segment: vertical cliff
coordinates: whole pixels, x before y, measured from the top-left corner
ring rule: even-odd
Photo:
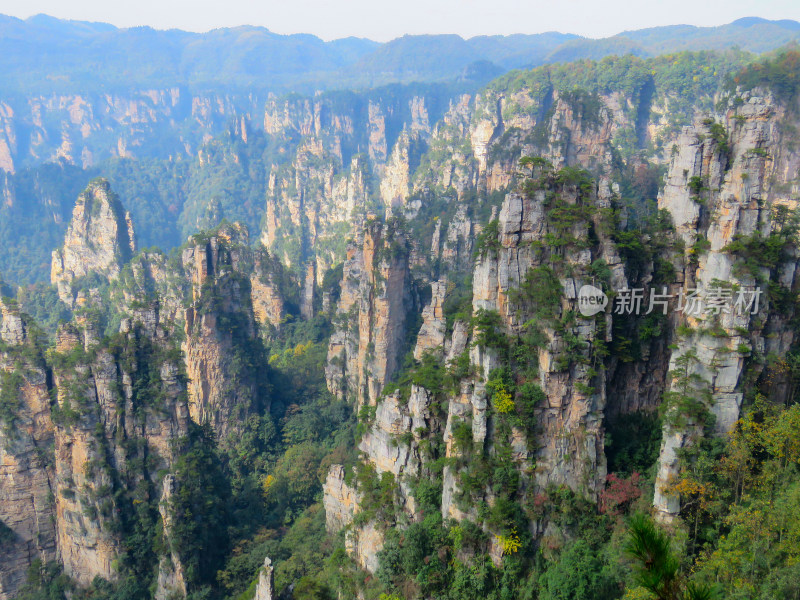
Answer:
[[[0,598],[7,600],[13,597],[26,580],[27,570],[32,560],[50,561],[56,558],[56,542],[53,503],[53,457],[54,429],[51,419],[51,383],[40,343],[31,329],[36,327],[25,320],[12,300],[0,299]]]
[[[797,120],[796,114],[762,90],[733,95],[720,120],[706,116],[684,130],[674,149],[664,189],[659,198],[659,206],[669,211],[684,249],[674,257],[678,278],[675,291],[686,299],[676,327],[676,342],[670,358],[671,382],[667,395],[668,411],[664,428],[654,506],[664,520],[674,518],[680,510],[680,496],[670,489],[681,468],[679,455],[709,428],[717,434],[729,434],[737,421],[748,382],[745,375],[749,366],[753,378],[763,369],[764,357],[784,355],[795,341],[791,327],[786,327],[794,308],[785,300],[797,290],[797,265],[792,214],[797,205],[791,194],[796,190],[800,157],[792,145],[785,143]]]
[[[131,549],[133,529],[156,527],[160,481],[154,480],[155,473],[170,466],[173,460],[173,441],[185,435],[188,429],[189,413],[182,369],[170,331],[160,322],[157,310],[153,307],[142,321],[125,319],[118,335],[102,341],[91,319],[78,319],[78,326],[68,325],[60,329],[52,358],[58,399],[53,409],[55,435],[54,494],[58,555],[66,573],[82,584],[89,584],[96,575],[111,581],[117,578],[116,564],[121,554]],[[153,510],[136,510],[139,503]]]
[[[348,246],[341,285],[341,293],[335,319],[335,330],[330,339],[326,377],[330,391],[339,397],[354,400],[358,405],[374,403],[384,385],[400,366],[406,332],[406,317],[412,305],[408,243],[397,221],[393,219],[383,223],[375,219],[369,219],[357,231],[355,238]]]
[[[210,234],[194,236],[182,254],[183,269],[191,282],[191,302],[185,313],[185,339],[183,346],[187,371],[190,414],[197,423],[211,423],[221,440],[226,440],[242,426],[245,418],[268,407],[265,373],[259,361],[264,359],[255,324],[251,282],[248,274],[252,272],[252,255],[247,245],[247,230],[241,225],[225,225]]]
[[[121,268],[136,252],[136,240],[130,215],[125,212],[118,198],[111,190],[107,180],[94,180],[79,197],[73,210],[72,218],[68,227],[63,246],[53,252],[51,274],[51,282],[57,286],[60,298],[71,307],[75,301],[74,283],[92,273],[112,279],[118,276]]]
[[[480,254],[473,276],[473,342],[468,358],[477,376],[461,381],[459,394],[451,396],[445,435],[448,456],[462,457],[455,468],[445,468],[442,514],[462,519],[479,498],[493,495],[473,478],[474,452],[482,459],[511,461],[521,473],[516,493],[524,497],[551,484],[563,484],[593,496],[604,484],[605,468],[602,419],[606,401],[606,376],[603,349],[611,340],[611,315],[602,312],[586,317],[578,310],[579,292],[585,284],[625,288],[624,267],[609,236],[605,221],[612,196],[606,182],[595,183],[586,173],[569,169],[554,172],[545,164],[534,179],[528,180],[522,192],[507,195],[497,219],[482,234]],[[595,269],[601,262],[606,268],[603,282],[598,280]],[[459,478],[469,482],[470,493],[459,492]],[[464,430],[470,432],[468,440],[463,437]]]

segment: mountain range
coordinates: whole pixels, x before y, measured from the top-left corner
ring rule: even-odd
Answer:
[[[628,31],[603,39],[589,39],[566,33],[551,32],[528,35],[482,36],[464,39],[456,35],[409,35],[384,43],[353,37],[326,42],[310,34],[279,35],[263,27],[246,26],[217,29],[204,33],[136,27],[121,29],[105,23],[60,20],[43,14],[24,19],[0,15],[0,77],[4,83],[3,96],[13,92],[84,92],[123,88],[183,85],[206,89],[220,86],[253,88],[276,92],[369,87],[395,82],[446,80],[474,76],[484,82],[507,70],[585,58],[598,59],[611,54],[633,54],[644,57],[686,50],[717,50],[736,46],[747,51],[764,52],[800,39],[800,23],[790,20],[771,21],[751,16],[715,28],[678,25]]]

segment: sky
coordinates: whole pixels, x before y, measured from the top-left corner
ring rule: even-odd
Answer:
[[[405,34],[456,33],[464,37],[491,34],[536,33],[553,30],[596,38],[610,36],[625,30],[672,24],[689,24],[701,26],[721,25],[746,16],[758,16],[770,19],[800,19],[800,0],[623,0],[239,0],[140,0],[117,2],[109,0],[0,0],[0,13],[23,18],[42,13],[60,18],[106,22],[121,27],[147,25],[159,29],[177,28],[197,32],[246,24],[263,26],[278,34],[311,33],[327,40],[350,36],[366,37],[378,41],[387,41]]]

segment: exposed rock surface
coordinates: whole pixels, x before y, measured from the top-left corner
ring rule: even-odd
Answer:
[[[432,294],[430,302],[422,311],[423,324],[420,329],[414,351],[415,359],[420,360],[424,352],[439,349],[441,350],[445,341],[446,327],[443,311],[443,304],[445,297],[448,283],[446,278],[431,284]]]
[[[173,523],[169,508],[169,504],[176,485],[174,476],[166,475],[162,483],[162,493],[159,505],[159,510],[164,530],[164,538],[173,541],[169,554],[162,556],[159,562],[155,600],[170,600],[176,597],[185,597],[187,589],[183,566],[176,551],[175,544],[180,543],[173,540]]]
[[[60,299],[71,306],[76,302],[72,285],[78,279],[93,273],[105,276],[112,279],[118,276],[122,266],[136,251],[136,240],[129,214],[125,213],[120,202],[105,180],[94,180],[79,197],[74,209],[63,246],[53,252],[51,275],[51,282],[57,286]]]
[[[256,114],[264,100],[256,94],[242,95],[211,93],[191,93],[179,87],[171,88],[129,90],[125,92],[86,95],[76,94],[59,94],[37,95],[0,102],[0,168],[10,172],[37,162],[51,162],[61,158],[86,168],[111,158],[192,155],[205,139],[222,131],[231,117],[238,114]]]
[[[326,526],[328,531],[335,532],[345,527],[351,523],[358,506],[358,493],[345,482],[345,473],[343,465],[332,465],[328,473],[323,487],[324,497],[323,501],[326,513]]]
[[[273,579],[273,570],[272,563],[269,557],[266,557],[263,566],[259,572],[259,576],[255,594],[254,596],[254,600],[273,600],[273,590],[274,586]]]
[[[354,399],[360,404],[374,404],[383,386],[399,367],[406,328],[406,317],[411,304],[407,241],[394,220],[384,224],[369,220],[348,247],[337,313],[337,327],[330,340],[326,378],[330,391],[339,397]]]
[[[113,566],[122,548],[117,522],[121,508],[116,502],[132,502],[127,492],[114,496],[112,492],[124,482],[131,486],[148,479],[159,469],[169,468],[173,460],[173,441],[187,434],[189,421],[189,413],[178,364],[166,352],[161,360],[152,360],[171,345],[167,331],[159,323],[156,313],[146,320],[155,320],[156,327],[152,335],[147,333],[142,323],[131,323],[125,337],[123,356],[119,357],[101,344],[91,322],[82,322],[82,330],[70,325],[60,328],[56,349],[64,366],[54,369],[54,378],[58,390],[57,407],[61,418],[56,421],[54,479],[56,533],[59,559],[68,575],[87,586],[96,575],[112,581],[118,576]],[[156,409],[148,408],[149,394],[160,393],[164,404]],[[126,448],[123,440],[141,440],[142,444],[135,453]],[[152,353],[149,361],[141,363],[142,352]],[[139,452],[149,455],[148,461],[140,461]]]
[[[678,274],[676,288],[686,296],[695,290],[701,298],[709,298],[722,283],[733,290],[727,310],[713,309],[706,304],[692,314],[688,310],[680,316],[683,334],[678,337],[669,368],[694,379],[688,396],[705,405],[713,416],[716,433],[728,434],[737,421],[743,397],[743,373],[751,349],[764,354],[784,355],[794,341],[790,328],[770,304],[763,283],[770,277],[789,291],[797,288],[797,256],[778,266],[779,272],[771,275],[765,267],[756,272],[743,267],[743,259],[728,248],[733,241],[759,234],[765,238],[780,229],[775,210],[782,205],[793,209],[790,192],[800,165],[800,155],[786,142],[788,118],[783,107],[768,95],[744,94],[742,105],[730,105],[721,123],[711,118],[701,119],[683,131],[669,169],[664,189],[659,198],[659,206],[669,211],[678,233],[688,250],[675,258]],[[693,417],[683,418],[676,414],[664,426],[654,504],[661,519],[670,520],[680,511],[680,499],[669,489],[680,469],[679,452],[701,436],[703,424]],[[740,291],[750,295],[743,300],[751,300],[760,289],[759,305],[737,311],[735,304]],[[683,395],[687,393],[681,379],[674,380],[670,391]],[[706,245],[697,247],[698,239]]]
[[[250,252],[247,246],[247,232],[242,226],[223,226],[211,235],[195,237],[182,254],[183,266],[192,283],[192,303],[186,310],[185,326],[186,338],[183,347],[189,384],[189,406],[192,419],[199,423],[210,423],[223,441],[242,425],[242,419],[257,410],[265,400],[259,392],[259,374],[239,354],[247,351],[246,346],[257,339],[252,303],[250,279],[243,274],[250,269]]]
[[[52,471],[47,458],[52,448],[54,438],[48,381],[43,361],[30,359],[33,342],[26,336],[26,327],[16,308],[0,299],[0,391],[5,403],[15,398],[16,405],[11,416],[0,417],[0,600],[10,600],[26,581],[26,573],[31,561],[35,558],[45,562],[56,559],[54,515],[51,499]]]

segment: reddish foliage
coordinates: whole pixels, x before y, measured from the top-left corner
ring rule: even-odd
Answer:
[[[615,473],[607,475],[606,488],[599,493],[599,509],[602,514],[619,515],[626,511],[632,502],[641,496],[642,492],[639,486],[641,477],[636,471],[628,478],[621,478]]]

